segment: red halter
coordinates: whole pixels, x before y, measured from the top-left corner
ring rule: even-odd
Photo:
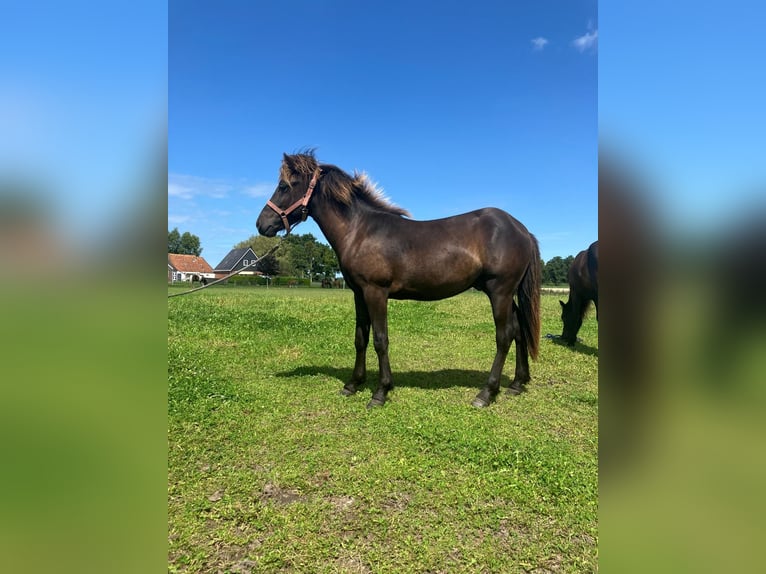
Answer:
[[[284,210],[276,205],[269,199],[266,205],[276,212],[282,220],[287,236],[290,232],[290,225],[288,221],[287,216],[300,207],[301,209],[301,222],[306,220],[308,215],[307,205],[312,195],[319,176],[321,172],[321,168],[317,168],[314,173],[307,190],[303,197]]]

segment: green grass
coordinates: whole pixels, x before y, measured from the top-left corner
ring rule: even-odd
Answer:
[[[168,367],[169,455],[168,509],[169,529],[169,572],[580,572],[597,570],[597,324],[591,310],[579,335],[583,341],[573,351],[543,338],[539,360],[531,362],[532,381],[522,396],[501,395],[489,409],[477,410],[469,405],[486,378],[494,355],[494,331],[487,297],[474,291],[440,302],[389,302],[390,355],[395,387],[384,409],[365,409],[377,379],[377,358],[371,346],[368,355],[368,386],[348,399],[337,394],[353,367],[353,297],[348,290],[215,288],[169,301]],[[543,295],[543,333],[561,333],[558,296]],[[511,349],[502,384],[506,387],[513,372],[515,350]]]

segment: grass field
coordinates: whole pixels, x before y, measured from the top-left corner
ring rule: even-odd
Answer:
[[[368,386],[348,399],[337,394],[353,367],[353,299],[350,291],[310,289],[213,288],[190,296],[169,299],[168,364],[168,535],[169,572],[368,572],[589,572],[597,570],[598,331],[593,311],[589,312],[574,350],[543,338],[539,360],[531,362],[532,380],[520,397],[502,393],[489,409],[475,410],[469,404],[485,381],[494,355],[494,330],[487,296],[473,291],[442,302],[389,302],[390,355],[395,386],[384,409],[365,409],[377,377],[377,358],[371,346],[368,355]],[[561,333],[559,295],[543,295],[542,333]],[[515,355],[512,346],[501,385],[507,388]]]

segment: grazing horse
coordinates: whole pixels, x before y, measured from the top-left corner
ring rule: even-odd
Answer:
[[[393,385],[388,350],[387,299],[439,300],[456,295],[473,287],[486,293],[490,299],[496,330],[496,354],[488,380],[472,403],[476,407],[487,407],[499,393],[501,373],[512,342],[516,341],[516,370],[509,392],[518,394],[530,379],[528,357],[537,358],[540,327],[540,258],[537,240],[521,223],[504,211],[488,208],[438,220],[420,221],[410,220],[408,212],[389,203],[363,173],[350,175],[334,165],[319,164],[311,150],[293,155],[284,154],[276,190],[258,217],[257,228],[264,236],[272,236],[311,215],[336,253],[346,284],[354,293],[356,317],[355,341],[356,359],[351,378],[340,392],[351,396],[364,384],[366,377],[366,352],[372,326],[374,347],[379,361],[379,383],[367,407],[383,406]]]
[[[560,301],[562,308],[561,319],[563,323],[563,331],[561,337],[569,346],[574,346],[577,338],[577,334],[582,324],[583,319],[591,301],[595,304],[597,321],[598,319],[598,240],[585,249],[577,254],[568,272],[568,280],[570,289],[567,303]]]

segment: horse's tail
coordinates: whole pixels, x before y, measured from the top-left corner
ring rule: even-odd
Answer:
[[[529,354],[533,359],[537,359],[540,340],[541,261],[538,242],[534,235],[530,234],[533,250],[531,260],[519,286],[517,294],[519,306],[519,323]]]

